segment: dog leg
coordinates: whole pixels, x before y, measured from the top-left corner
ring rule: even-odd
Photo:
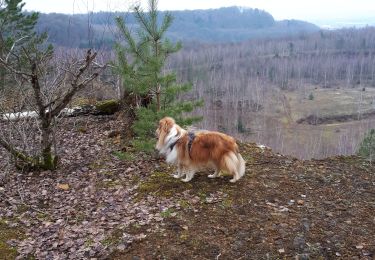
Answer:
[[[231,183],[235,183],[236,181],[240,179],[240,177],[241,177],[237,171],[234,171],[233,176],[233,177],[230,181]]]
[[[195,172],[192,170],[188,170],[186,173],[186,177],[183,179],[181,180],[184,182],[189,182],[194,176]]]
[[[215,169],[215,172],[212,174],[208,175],[208,178],[215,178],[219,176],[220,170],[219,169]]]
[[[177,178],[181,178],[185,175],[181,166],[178,166],[177,173],[173,175],[173,177],[179,179]]]

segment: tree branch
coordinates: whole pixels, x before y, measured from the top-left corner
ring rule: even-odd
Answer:
[[[99,74],[99,72],[96,72],[92,74],[81,82],[79,82],[80,79],[84,73],[90,66],[92,64],[96,57],[97,53],[91,54],[91,50],[88,50],[87,52],[85,61],[83,65],[79,68],[79,72],[75,75],[73,80],[71,84],[72,88],[67,92],[61,100],[59,104],[57,104],[55,108],[49,112],[46,113],[53,117],[54,117],[58,115],[67,105],[71,100],[75,94],[77,92],[80,90],[96,78]],[[101,69],[102,70],[107,66],[105,65],[99,68]]]

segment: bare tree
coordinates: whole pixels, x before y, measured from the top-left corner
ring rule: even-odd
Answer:
[[[76,93],[93,81],[105,67],[105,65],[98,65],[95,61],[97,54],[88,50],[83,60],[75,58],[65,61],[57,60],[51,49],[40,53],[22,47],[22,56],[16,57],[22,59],[25,65],[20,68],[8,62],[7,58],[0,57],[0,63],[12,76],[16,82],[11,93],[2,93],[0,101],[0,111],[2,115],[3,124],[0,131],[0,145],[13,156],[17,166],[52,170],[56,168],[58,159],[54,137],[56,126],[56,119],[65,109]],[[6,101],[12,98],[14,102],[10,104]],[[13,55],[10,51],[8,56]]]

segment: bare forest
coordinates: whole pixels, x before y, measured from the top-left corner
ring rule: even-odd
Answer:
[[[176,70],[181,81],[191,81],[194,85],[193,97],[205,99],[205,106],[197,112],[205,117],[199,127],[224,131],[234,134],[240,139],[264,144],[282,153],[304,158],[320,158],[340,154],[354,154],[364,134],[375,125],[375,28],[368,27],[361,29],[345,29],[333,31],[320,31],[319,33],[275,40],[271,39],[256,40],[235,44],[207,45],[192,44],[174,56],[168,66],[172,70]]]

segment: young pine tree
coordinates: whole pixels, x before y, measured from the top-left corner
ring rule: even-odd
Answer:
[[[165,35],[173,20],[172,14],[166,13],[161,17],[157,9],[156,0],[150,0],[147,13],[142,10],[140,6],[135,7],[132,14],[137,22],[137,27],[131,27],[127,26],[122,18],[116,18],[117,25],[125,43],[123,46],[119,41],[116,45],[117,57],[116,69],[121,77],[124,90],[123,100],[126,117],[131,128],[136,136],[132,141],[134,146],[140,150],[149,151],[153,149],[154,139],[154,132],[157,120],[165,116],[173,116],[180,125],[188,125],[200,119],[199,117],[184,117],[185,113],[193,111],[194,108],[202,104],[202,101],[181,101],[180,95],[191,90],[191,84],[177,84],[175,73],[167,73],[164,69],[165,63],[168,57],[181,49],[181,43],[173,43],[167,39]],[[132,33],[131,29],[136,29],[136,33]]]
[[[371,163],[375,158],[375,129],[371,129],[365,136],[360,145],[358,152],[359,155],[369,159]]]
[[[34,29],[38,19],[39,13],[24,14],[22,10],[25,4],[20,0],[5,0],[0,2],[0,57],[15,65],[20,68],[25,64],[21,64],[23,60],[19,58],[22,54],[21,47],[28,48],[36,44],[44,42],[47,34],[37,35]],[[7,72],[4,67],[0,65],[0,90],[4,88],[8,85],[12,85],[12,81],[7,76]]]

